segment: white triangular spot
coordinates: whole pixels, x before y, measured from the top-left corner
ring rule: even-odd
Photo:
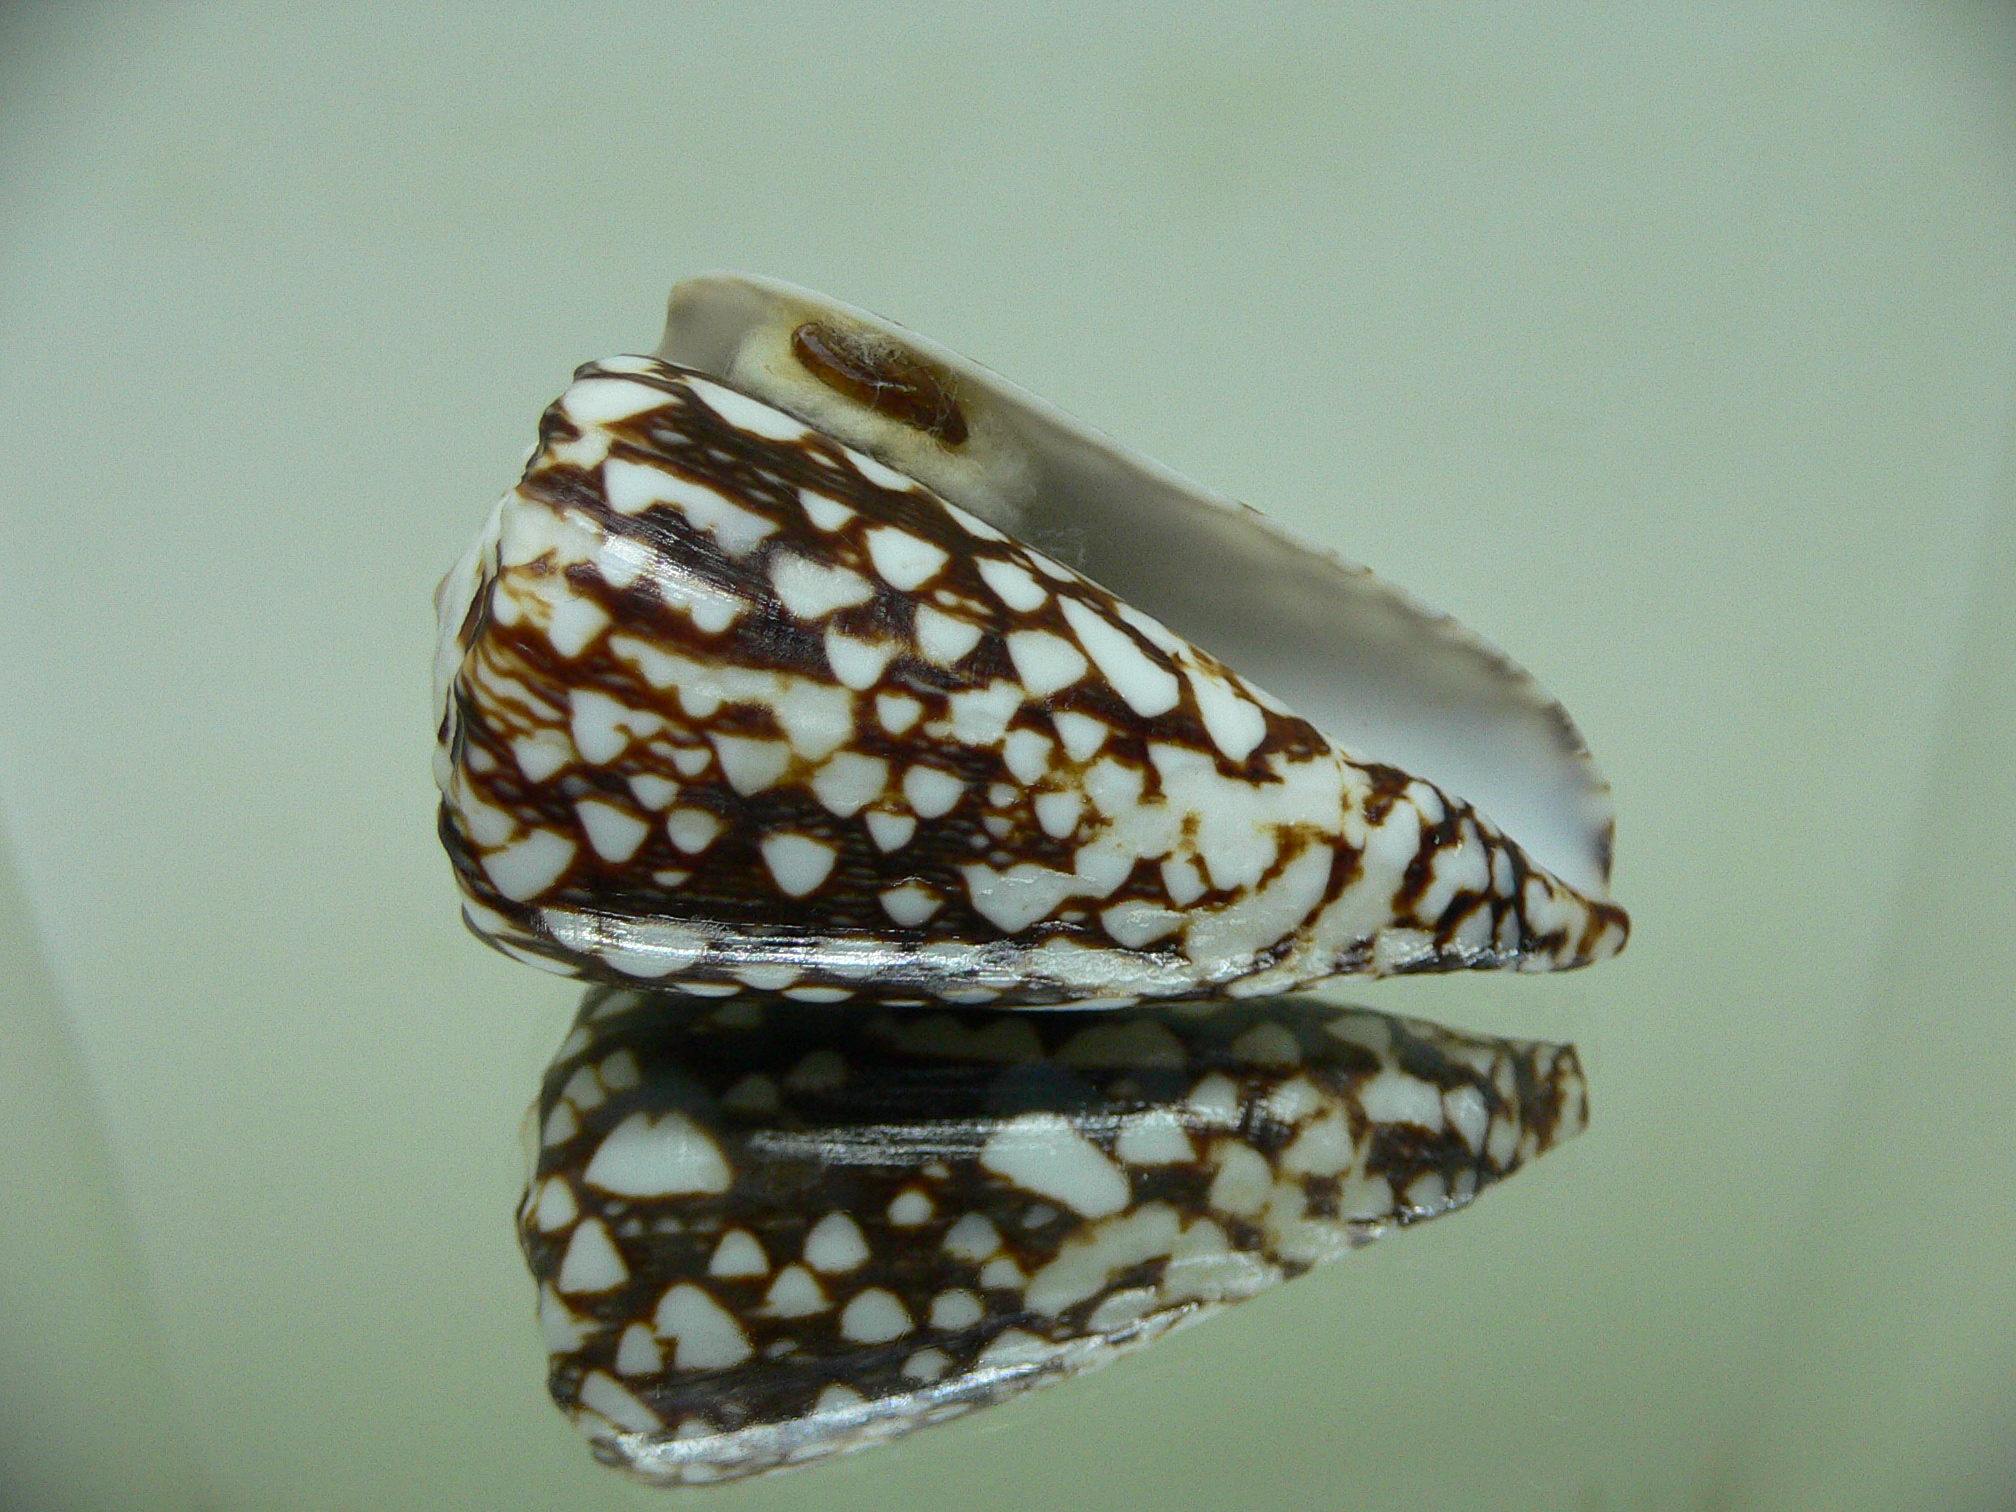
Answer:
[[[911,492],[917,487],[915,481],[875,459],[850,447],[842,447],[843,453],[864,479],[881,487],[897,492]]]
[[[935,1206],[927,1193],[915,1187],[907,1187],[892,1200],[886,1210],[886,1216],[892,1225],[900,1227],[915,1227],[929,1220],[935,1210]]]
[[[942,1242],[943,1248],[956,1258],[976,1262],[984,1260],[998,1250],[1001,1242],[998,1230],[988,1218],[978,1213],[968,1213],[959,1219],[946,1234]]]
[[[984,1315],[984,1305],[972,1292],[962,1289],[947,1289],[933,1297],[929,1318],[932,1327],[946,1331],[955,1331],[979,1322]]]
[[[633,738],[648,737],[663,728],[663,718],[651,712],[632,709],[609,696],[592,689],[576,688],[569,695],[572,741],[584,759],[593,764],[605,764],[623,753]]]
[[[1002,559],[984,556],[977,559],[977,568],[984,582],[1009,608],[1026,613],[1041,607],[1049,594],[1023,567]]]
[[[1100,918],[1106,933],[1119,944],[1130,949],[1139,949],[1176,931],[1184,923],[1184,914],[1138,899],[1129,899],[1103,911]]]
[[[1206,889],[1204,881],[1194,862],[1185,857],[1169,857],[1161,863],[1160,872],[1165,892],[1173,903],[1179,907],[1186,907],[1200,897]]]
[[[881,852],[892,852],[905,846],[916,832],[917,820],[913,815],[889,813],[883,810],[871,810],[864,817],[870,836]]]
[[[867,756],[855,751],[843,751],[833,756],[815,773],[811,784],[813,793],[829,811],[842,818],[850,817],[883,794],[888,780],[888,764],[883,758]]]
[[[708,847],[724,828],[718,817],[707,811],[682,807],[668,814],[665,823],[668,836],[674,845],[684,854],[696,854]]]
[[[881,1288],[869,1288],[859,1293],[848,1303],[841,1316],[840,1331],[843,1338],[858,1343],[886,1343],[913,1331],[914,1324],[903,1304],[893,1293]]]
[[[575,750],[568,735],[556,729],[542,728],[529,735],[513,739],[509,746],[515,763],[526,778],[535,783],[541,783],[575,759]]]
[[[923,712],[923,705],[917,700],[906,695],[885,693],[877,695],[876,706],[878,720],[890,735],[901,735],[914,725]]]
[[[1180,700],[1180,686],[1175,674],[1156,664],[1127,633],[1081,600],[1067,596],[1060,598],[1060,606],[1083,647],[1112,687],[1140,716],[1149,717],[1172,710]]]
[[[844,1411],[862,1405],[865,1400],[861,1393],[843,1384],[836,1383],[826,1386],[815,1401],[815,1411],[823,1413]]]
[[[714,747],[730,785],[739,795],[746,797],[769,788],[777,782],[788,768],[791,758],[791,749],[787,742],[717,734],[708,737]]]
[[[926,604],[917,608],[915,620],[916,637],[920,653],[925,659],[941,666],[950,667],[970,652],[978,644],[982,633],[979,626],[969,621],[946,614]]]
[[[803,835],[788,832],[764,837],[760,843],[760,849],[767,867],[780,890],[794,898],[807,896],[822,884],[830,872],[837,857],[837,848]]]
[[[1044,698],[1080,680],[1088,670],[1087,660],[1077,647],[1061,637],[1039,629],[1011,633],[1007,638],[1007,647],[1011,661],[1031,697]]]
[[[662,1431],[664,1425],[661,1419],[612,1377],[600,1370],[589,1372],[582,1382],[579,1394],[581,1404],[606,1419],[617,1428],[636,1433],[654,1433]]]
[[[820,1220],[808,1234],[803,1247],[804,1260],[814,1269],[830,1274],[844,1273],[857,1268],[867,1260],[870,1252],[858,1226],[847,1214],[833,1211]]]
[[[831,1305],[817,1279],[802,1265],[792,1263],[781,1270],[766,1294],[763,1307],[766,1312],[779,1317],[803,1317],[827,1310]]]
[[[1068,897],[1078,891],[1078,879],[1031,863],[1018,863],[1001,873],[982,863],[959,867],[967,884],[969,899],[975,910],[1004,933],[1013,933],[1049,916]]]
[[[736,1228],[725,1234],[717,1246],[709,1262],[708,1274],[715,1277],[745,1277],[766,1275],[769,1270],[769,1262],[759,1242],[745,1229]]]
[[[1114,1152],[1119,1159],[1131,1165],[1147,1166],[1186,1163],[1195,1160],[1195,1150],[1179,1119],[1171,1109],[1155,1108],[1123,1122]]]
[[[655,1120],[642,1110],[630,1115],[605,1137],[582,1176],[588,1184],[621,1195],[639,1197],[726,1192],[732,1177],[726,1160],[716,1142],[685,1113],[674,1110]]]
[[[855,639],[829,627],[824,642],[828,664],[837,680],[844,686],[856,690],[865,690],[877,682],[898,648],[892,641],[871,642]]]
[[[627,780],[632,793],[643,807],[654,812],[667,808],[678,795],[679,788],[676,783],[668,779],[648,773],[632,774]]]
[[[1075,789],[1040,793],[1032,803],[1039,825],[1047,835],[1054,839],[1067,839],[1075,830],[1084,806],[1083,794]]]
[[[615,1369],[618,1374],[632,1377],[658,1374],[664,1369],[662,1354],[657,1341],[649,1328],[640,1323],[633,1323],[621,1334],[615,1361]]]
[[[650,825],[625,810],[602,800],[584,799],[576,804],[576,812],[593,849],[603,860],[618,863],[630,860],[649,831]]]
[[[564,1255],[556,1283],[561,1292],[572,1294],[590,1294],[608,1291],[628,1279],[629,1270],[600,1219],[590,1218],[581,1223],[574,1231]]]
[[[554,608],[547,626],[547,635],[556,652],[568,660],[577,657],[609,626],[610,616],[592,600],[571,594]]]
[[[564,1179],[556,1176],[549,1178],[541,1184],[538,1197],[533,1209],[533,1219],[543,1232],[552,1232],[564,1227],[578,1216],[578,1208],[571,1188]]]
[[[1016,780],[1026,786],[1033,785],[1047,772],[1054,743],[1049,738],[1029,729],[1018,729],[1007,734],[1002,751],[1004,762]]]
[[[868,531],[865,540],[871,560],[878,574],[893,587],[903,591],[914,590],[935,575],[947,561],[947,554],[942,549],[907,532],[891,527]]]
[[[700,1286],[684,1282],[671,1288],[660,1301],[654,1316],[654,1329],[660,1337],[677,1340],[672,1364],[677,1369],[720,1369],[740,1364],[754,1352],[737,1320]]]
[[[815,528],[828,533],[838,530],[855,516],[855,511],[837,500],[808,488],[801,487],[798,491],[799,501]]]
[[[940,817],[956,806],[965,790],[965,783],[957,776],[935,767],[916,765],[907,770],[902,781],[902,789],[906,799],[919,816],[927,819]]]
[[[493,886],[505,897],[515,902],[525,902],[545,892],[569,866],[577,850],[574,842],[552,830],[535,829],[514,844],[483,854],[481,863]]]
[[[1223,754],[1233,761],[1244,761],[1266,735],[1266,717],[1257,706],[1242,697],[1224,680],[1196,667],[1186,667],[1186,671],[1208,733]]]
[[[1067,753],[1074,761],[1081,764],[1090,760],[1097,752],[1111,733],[1110,727],[1097,719],[1070,711],[1062,711],[1051,714],[1052,724],[1057,730]]]
[[[1008,722],[1023,705],[1025,691],[1010,679],[996,679],[983,688],[966,690],[950,695],[947,702],[953,738],[966,745],[989,746],[1001,743]]]
[[[902,886],[886,890],[879,894],[879,900],[885,912],[893,922],[904,927],[915,927],[928,921],[942,905],[942,900],[929,888],[917,883],[907,883]]]

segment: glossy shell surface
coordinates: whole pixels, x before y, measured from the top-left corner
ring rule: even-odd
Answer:
[[[594,989],[548,1074],[528,1135],[536,1150],[519,1233],[539,1290],[553,1398],[604,1461],[660,1485],[735,1479],[873,1444],[1100,1365],[1396,1229],[1452,1211],[1584,1127],[1588,1106],[1577,1058],[1565,1047],[1452,1033],[1423,1023],[1303,1000],[1154,1008],[1131,1013],[815,1009],[768,996],[709,1006],[671,995]]]
[[[712,354],[713,373],[650,356],[591,363],[547,413],[527,473],[441,588],[440,824],[477,934],[522,959],[580,976],[711,991],[783,990],[812,1001],[1084,1003],[1288,990],[1341,974],[1582,966],[1622,947],[1629,923],[1607,896],[1608,796],[1566,718],[1519,671],[1448,620],[1082,431],[993,377],[796,292],[779,308],[741,317],[741,345]],[[1338,609],[1313,642],[1356,626],[1381,679],[1419,684],[1387,700],[1396,727],[1413,704],[1470,711],[1470,744],[1413,733],[1419,754],[1485,773],[1501,737],[1506,801],[1549,812],[1536,829],[1573,886],[1466,801],[1427,777],[1346,749],[1266,688],[1086,573],[1011,535],[1066,496],[1091,527],[1155,489],[1169,538],[1139,537],[1133,553],[1211,604],[1206,627],[1288,597],[1297,578],[1325,574]],[[1282,582],[1225,580],[1218,560],[1183,553],[1205,526],[1283,558]],[[707,356],[725,297],[675,292],[670,346]],[[1383,716],[1376,689],[1356,716],[1369,730]],[[744,279],[730,293],[785,298]]]

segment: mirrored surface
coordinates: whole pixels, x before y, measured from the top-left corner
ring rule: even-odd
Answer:
[[[1126,1363],[802,1474],[704,1493],[750,1507],[1966,1508],[2007,1505],[2015,1395],[2009,1023],[2016,511],[2006,454],[2016,365],[2016,235],[2010,37],[2000,11],[1845,3],[1668,18],[1542,6],[1491,16],[1307,7],[1249,15],[1046,9],[521,7],[475,13],[22,3],[0,12],[0,374],[14,459],[0,479],[0,812],[6,827],[7,1143],[18,1191],[1,1231],[7,1486],[38,1507],[528,1508],[662,1505],[597,1464],[552,1405],[512,1217],[524,1180],[514,1132],[579,996],[470,940],[434,833],[427,679],[432,587],[517,471],[529,423],[580,362],[649,345],[676,277],[719,265],[775,273],[922,329],[1116,436],[1402,583],[1513,651],[1572,709],[1618,794],[1617,888],[1637,926],[1625,957],[1572,977],[1382,982],[1352,998],[1472,1033],[1576,1044],[1596,1096],[1593,1126],[1484,1204],[1270,1291]]]

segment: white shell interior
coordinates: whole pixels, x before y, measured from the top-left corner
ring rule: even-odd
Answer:
[[[1303,541],[1266,518],[1139,455],[975,363],[879,318],[784,282],[715,272],[683,282],[673,289],[658,357],[708,373],[915,477],[948,499],[1075,566],[1276,695],[1355,758],[1401,767],[1476,805],[1543,865],[1592,896],[1606,896],[1612,811],[1609,789],[1566,712],[1531,676],[1483,639],[1360,567]],[[890,339],[951,375],[971,433],[957,450],[830,389],[791,356],[791,333],[814,320]]]

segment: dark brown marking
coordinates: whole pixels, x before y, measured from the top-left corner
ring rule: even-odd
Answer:
[[[947,1358],[943,1387],[978,1408],[1078,1368],[1061,1362],[999,1379],[981,1365],[985,1349],[1012,1327],[1049,1344],[1145,1341],[1199,1305],[1189,1294],[1158,1299],[1143,1321],[1091,1322],[1107,1297],[1164,1280],[1167,1253],[1109,1270],[1096,1290],[1052,1313],[1031,1309],[1024,1283],[983,1284],[985,1263],[947,1250],[945,1236],[968,1214],[986,1218],[1024,1277],[1035,1277],[1095,1230],[1095,1221],[1035,1196],[981,1162],[991,1135],[1022,1114],[1055,1115],[1114,1162],[1127,1178],[1129,1211],[1157,1203],[1221,1229],[1230,1248],[1291,1278],[1310,1268],[1310,1252],[1283,1252],[1269,1225],[1212,1206],[1217,1145],[1242,1144],[1309,1197],[1309,1217],[1334,1225],[1350,1247],[1460,1207],[1583,1127],[1587,1113],[1580,1066],[1570,1048],[1460,1034],[1424,1023],[1295,999],[1225,1003],[1208,1013],[1145,1009],[1135,1019],[1155,1027],[1150,1054],[1081,1063],[1068,1048],[1112,1019],[1101,1013],[814,1008],[755,994],[726,1010],[673,995],[590,990],[567,1050],[550,1065],[537,1108],[542,1129],[579,1072],[626,1051],[637,1075],[576,1116],[574,1132],[541,1147],[519,1219],[520,1243],[535,1279],[556,1285],[573,1235],[573,1220],[546,1229],[536,1217],[540,1181],[561,1181],[583,1217],[602,1220],[624,1260],[626,1279],[603,1292],[567,1295],[566,1306],[587,1326],[578,1343],[553,1348],[548,1389],[563,1411],[576,1412],[590,1371],[613,1374],[625,1329],[645,1324],[670,1286],[694,1283],[736,1318],[752,1352],[732,1366],[628,1373],[622,1383],[665,1424],[646,1441],[601,1440],[598,1458],[667,1484],[678,1475],[630,1458],[695,1419],[711,1433],[804,1422],[832,1383],[882,1402],[918,1388],[902,1367],[914,1351],[933,1347]],[[677,1109],[718,1146],[733,1178],[726,1191],[626,1197],[594,1188],[583,1177],[605,1137],[635,1114],[656,1119]],[[831,1307],[807,1316],[780,1318],[763,1305],[778,1270],[801,1259],[812,1226],[835,1210],[855,1222],[869,1253],[855,1269],[820,1278]],[[1392,1069],[1443,1095],[1466,1089],[1483,1106],[1487,1129],[1509,1123],[1514,1140],[1473,1149],[1453,1126],[1370,1120],[1361,1101],[1367,1083]],[[1282,1157],[1313,1115],[1284,1120],[1272,1100],[1288,1081],[1305,1082],[1319,1097],[1318,1117],[1344,1115],[1361,1155],[1333,1176],[1292,1176]],[[1193,1159],[1144,1165],[1118,1159],[1123,1120],[1151,1109],[1175,1115],[1193,1137]],[[870,1286],[895,1294],[916,1326],[896,1341],[848,1339],[840,1322],[845,1301]],[[713,1276],[709,1260],[727,1230],[756,1235],[770,1264],[761,1276]],[[1199,1125],[1186,1100],[1202,1076],[1225,1077],[1238,1091],[1233,1125]],[[1253,1065],[1235,1047],[1261,1024],[1286,1032],[1298,1047],[1291,1066]],[[1387,1211],[1339,1211],[1347,1174],[1384,1177],[1394,1197]],[[975,1294],[980,1316],[943,1329],[929,1321],[933,1298],[946,1289]],[[782,1452],[759,1447],[725,1455],[715,1468],[725,1480],[774,1468]],[[811,1054],[837,1055],[848,1069],[843,1081],[794,1084],[790,1072]],[[921,1188],[933,1209],[921,1223],[897,1225],[887,1214],[892,1198]],[[778,1089],[771,1108],[730,1101],[731,1089],[756,1074]],[[1439,1176],[1445,1196],[1420,1205],[1405,1196],[1421,1176]],[[846,1447],[845,1425],[831,1429],[827,1448]],[[911,1410],[902,1431],[933,1420]]]
[[[545,910],[562,909],[588,921],[657,919],[730,926],[692,979],[720,983],[746,964],[796,964],[802,986],[843,988],[864,1001],[938,997],[949,983],[927,946],[948,941],[982,948],[1004,938],[973,906],[961,868],[983,858],[1000,870],[1022,860],[1070,874],[1078,847],[1042,832],[1028,791],[998,810],[1010,833],[993,835],[975,798],[920,826],[908,845],[884,854],[858,816],[839,821],[813,794],[810,763],[796,761],[772,787],[745,797],[715,764],[688,775],[662,746],[703,747],[712,733],[784,740],[770,709],[732,702],[704,717],[688,716],[668,690],[656,688],[605,637],[570,659],[529,619],[506,626],[486,615],[467,654],[499,679],[479,696],[464,675],[454,691],[446,731],[466,791],[525,826],[551,829],[577,843],[569,866],[535,901],[513,901],[495,891],[453,805],[443,805],[442,832],[466,894],[510,924],[512,942],[592,980],[626,981],[597,951],[553,936]],[[1179,673],[1175,662],[1123,620],[1110,593],[1093,583],[1055,586],[1037,610],[1011,613],[984,583],[977,565],[987,555],[1039,570],[1025,547],[977,542],[936,497],[921,489],[890,489],[862,475],[837,442],[813,432],[788,444],[740,430],[692,395],[686,370],[657,363],[624,379],[663,391],[665,403],[605,425],[610,456],[706,485],[763,513],[776,529],[756,549],[738,557],[669,505],[621,515],[608,504],[599,468],[585,470],[542,451],[519,487],[524,498],[630,543],[649,560],[744,606],[728,628],[706,632],[664,595],[656,568],[618,589],[588,562],[565,568],[569,589],[633,635],[691,658],[829,681],[822,627],[784,611],[767,568],[778,550],[851,567],[869,577],[875,597],[826,618],[841,634],[899,642],[880,686],[915,698],[924,712],[901,736],[885,732],[867,695],[857,700],[849,748],[889,762],[892,783],[917,761],[957,773],[974,795],[1012,776],[998,747],[970,746],[944,730],[953,697],[1015,676],[1005,637],[1020,627],[1076,639],[1061,605],[1074,597],[1104,615],[1156,666]],[[1445,794],[1443,822],[1424,826],[1414,863],[1394,889],[1397,921],[1430,932],[1434,944],[1404,971],[1505,968],[1544,952],[1559,966],[1594,958],[1606,927],[1626,927],[1615,905],[1597,904],[1579,942],[1564,928],[1540,935],[1522,918],[1527,861],[1493,833],[1479,833],[1493,857],[1507,850],[1512,886],[1457,893],[1435,919],[1414,916],[1433,879],[1434,851],[1476,820],[1468,806]],[[1137,772],[1147,799],[1162,794],[1151,746],[1170,743],[1210,755],[1221,771],[1255,784],[1277,781],[1270,761],[1319,758],[1326,739],[1303,720],[1266,710],[1266,737],[1243,763],[1227,760],[1211,740],[1187,677],[1175,708],[1143,719],[1102,679],[1089,678],[1017,709],[1009,725],[1049,736],[1055,712],[1085,713],[1112,731],[1100,754]],[[635,740],[620,756],[534,781],[520,771],[512,742],[529,728],[563,725],[573,691],[587,687],[663,720],[658,741]],[[867,565],[867,532],[895,525],[947,553],[935,588],[983,631],[976,648],[951,668],[923,660],[913,647],[919,596],[882,583]],[[680,804],[713,813],[724,833],[698,856],[678,851],[654,811],[646,838],[625,862],[604,861],[582,835],[575,803],[593,797],[633,811],[632,777],[677,783]],[[1093,909],[1077,904],[1014,934],[1018,950],[1060,939],[1118,951],[1094,915],[1115,903],[1165,901],[1157,867],[1141,864]],[[837,850],[828,882],[806,898],[781,897],[759,853],[761,835],[796,830]],[[886,970],[869,982],[828,971],[820,946],[831,938],[872,938],[894,949]],[[913,883],[931,887],[943,904],[925,925],[895,927],[878,900],[883,889]],[[1363,807],[1367,822],[1384,823],[1412,781],[1403,771],[1372,765]],[[1323,905],[1363,877],[1363,854],[1337,840]],[[858,516],[832,531],[813,527],[799,490],[831,496]],[[1013,990],[1021,1006],[1057,1005],[1072,996],[1064,983],[1024,979]],[[1372,970],[1371,937],[1347,944],[1328,965],[1338,974]],[[1138,960],[1183,968],[1180,944],[1166,939],[1130,952]],[[1310,843],[1333,845],[1334,837],[1297,831],[1267,871],[1270,879]],[[541,425],[545,445],[580,433],[557,403]],[[1301,936],[1291,933],[1250,962],[1247,975],[1289,958]],[[1489,910],[1489,941],[1463,927],[1478,910]],[[1211,889],[1190,906],[1213,909],[1234,895]],[[513,576],[555,571],[543,560],[511,569]],[[1215,979],[1196,981],[1182,996],[1215,993]]]
[[[947,374],[879,336],[847,331],[822,322],[808,322],[794,330],[791,349],[802,365],[827,386],[888,417],[934,437],[950,449],[962,446],[969,436],[967,421]]]

